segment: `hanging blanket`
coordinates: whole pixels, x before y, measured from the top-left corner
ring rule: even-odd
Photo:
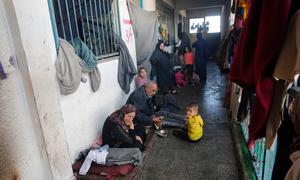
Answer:
[[[130,91],[130,85],[134,77],[137,73],[137,71],[131,56],[125,43],[120,37],[118,37],[116,46],[120,54],[118,68],[118,81],[120,86],[124,91],[127,95]]]
[[[136,47],[138,47],[136,50],[137,59],[137,63],[138,67],[146,67],[149,73],[150,71],[151,73],[151,65],[149,61],[150,58],[155,48],[155,46],[158,40],[158,35],[157,31],[158,27],[157,18],[157,13],[154,11],[146,11],[138,7],[132,3],[128,1],[127,0],[128,3],[130,18],[132,22],[132,25],[134,33]]]
[[[57,61],[56,61],[55,65],[57,72],[57,77],[59,81],[60,90],[63,95],[73,94],[78,88],[81,81],[82,71],[90,73],[92,89],[95,92],[100,88],[101,78],[99,70],[97,67],[97,60],[95,56],[80,39],[77,39],[75,44],[74,42],[74,47],[76,47],[76,54],[71,44],[64,39],[60,39],[60,44]],[[78,54],[79,56],[75,55]]]
[[[74,45],[73,46],[75,50],[75,52],[81,59],[80,63],[82,67],[82,70],[89,73],[91,80],[91,84],[93,92],[95,92],[100,88],[101,78],[99,70],[97,66],[98,61],[96,56],[95,55],[80,38],[76,38],[74,41]]]
[[[79,57],[75,54],[75,52],[73,48],[66,40],[60,39],[60,45],[57,60],[55,64],[55,65],[57,72],[57,77],[59,81],[60,89],[60,90],[63,95],[67,95],[73,93],[78,89],[81,79],[81,68],[79,62],[81,61]]]

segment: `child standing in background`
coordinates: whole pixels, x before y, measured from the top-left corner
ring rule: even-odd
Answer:
[[[187,75],[189,83],[191,83],[193,74],[193,68],[194,60],[194,56],[192,51],[190,47],[185,47],[185,51],[183,59],[184,59],[185,66],[186,72],[187,70]]]
[[[146,84],[148,80],[147,73],[147,69],[144,67],[140,67],[138,71],[138,74],[135,79],[136,84],[137,88],[138,88]]]
[[[187,130],[174,130],[174,135],[180,138],[191,141],[192,142],[197,142],[202,138],[203,134],[203,127],[204,123],[202,118],[201,117],[198,112],[199,108],[199,105],[195,103],[190,103],[186,108],[186,126]]]

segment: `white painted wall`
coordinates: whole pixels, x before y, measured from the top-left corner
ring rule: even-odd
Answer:
[[[71,179],[73,176],[70,158],[68,150],[61,110],[59,99],[59,92],[56,86],[57,82],[55,74],[55,70],[52,61],[56,54],[48,5],[47,0],[27,0],[26,2],[22,0],[14,0],[13,2],[20,32],[20,42],[23,46],[27,64],[29,71],[29,77],[31,82],[34,99],[38,114],[39,122],[42,130],[48,157],[53,179],[62,180]]]
[[[88,147],[99,133],[106,117],[124,104],[128,96],[122,91],[117,82],[118,59],[97,64],[102,76],[102,83],[99,91],[95,93],[91,92],[90,80],[85,84],[81,84],[77,92],[68,96],[60,96],[55,71],[54,63],[56,58],[56,53],[49,14],[47,0],[14,0],[12,1],[0,1],[1,6],[0,13],[0,35],[1,39],[0,48],[0,56],[8,75],[8,79],[0,81],[0,100],[1,104],[0,113],[0,132],[1,142],[0,151],[2,155],[0,159],[0,179],[16,179],[33,180],[38,179],[45,180],[49,179],[62,180],[73,179],[71,165],[80,151]],[[120,17],[122,37],[126,42],[133,59],[136,63],[135,42],[130,22],[125,0],[120,0]],[[10,65],[8,60],[14,53],[17,60],[16,68]],[[9,32],[13,37],[9,41]],[[133,82],[130,91],[134,90]],[[8,19],[6,23],[5,14]]]
[[[22,44],[18,30],[15,11],[12,1],[0,2],[0,37],[1,41],[0,46],[0,59],[8,78],[0,81],[0,144],[0,179],[4,180],[17,179],[41,179],[45,180],[49,179],[53,179],[49,164],[41,129],[37,115],[34,110],[33,101],[32,89],[30,89],[30,81],[28,78],[28,73],[24,73],[24,64],[26,70],[27,68],[26,60],[23,55],[21,57],[19,52],[25,53],[23,48],[19,49]],[[18,38],[18,47],[14,47],[14,41]],[[13,61],[8,61],[12,56]]]
[[[156,0],[144,0],[143,3],[143,9],[149,11],[155,11],[156,9]]]
[[[101,75],[101,82],[100,89],[95,93],[91,91],[90,79],[85,83],[81,83],[79,89],[73,94],[66,96],[61,96],[61,103],[62,111],[70,156],[72,161],[78,156],[78,153],[88,147],[102,130],[103,124],[107,116],[120,107],[126,102],[128,95],[123,92],[120,87],[117,80],[118,62],[118,58],[107,62],[100,62],[98,65]],[[124,40],[128,40],[126,43],[133,59],[136,65],[135,42],[131,25],[123,22],[128,22],[129,16],[125,0],[119,0],[120,18],[122,37]],[[126,34],[127,29],[132,33],[132,38],[128,38],[128,33]],[[131,91],[134,91],[134,85],[132,82]]]

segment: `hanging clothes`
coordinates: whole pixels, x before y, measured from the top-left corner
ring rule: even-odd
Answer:
[[[270,149],[276,137],[277,133],[278,130],[281,124],[281,116],[283,109],[283,102],[285,98],[286,92],[286,85],[285,81],[281,80],[275,82],[274,89],[274,94],[271,107],[269,116],[267,120],[266,126],[266,130],[265,143],[267,149]]]
[[[292,163],[289,157],[291,153],[290,148],[289,148],[292,143],[293,137],[293,125],[291,120],[287,109],[285,109],[283,113],[283,118],[282,124],[279,129],[278,131],[277,142],[277,149],[275,161],[272,176],[272,180],[283,179],[291,166],[292,166]]]
[[[227,37],[223,40],[222,41],[220,45],[220,47],[217,55],[218,59],[217,58],[217,63],[219,67],[219,69],[223,70],[229,68],[224,64],[226,63],[227,51],[230,38],[229,36]]]
[[[97,60],[95,60],[93,67],[88,68],[86,65],[87,59],[81,59],[79,56],[83,58],[87,58],[91,60],[92,55],[86,55],[90,52],[86,46],[80,46],[80,47],[76,45],[78,55],[76,54],[74,49],[70,43],[63,39],[59,39],[60,45],[57,59],[55,63],[60,90],[63,95],[73,94],[78,88],[80,84],[82,75],[82,71],[84,72],[88,72],[91,78],[91,83],[93,92],[95,92],[100,88],[101,78],[99,70],[96,65],[97,65]],[[80,41],[76,41],[79,43],[84,43]],[[86,47],[87,49],[83,48]]]
[[[2,79],[6,79],[7,77],[6,73],[5,73],[2,65],[0,61],[0,81]]]
[[[73,45],[75,52],[81,59],[79,62],[82,68],[83,72],[88,72],[90,76],[91,80],[91,83],[93,92],[95,92],[100,88],[101,78],[100,72],[97,66],[98,62],[98,60],[96,56],[81,39],[77,37],[77,38],[74,39]]]
[[[229,77],[230,80],[255,93],[256,95],[253,111],[249,127],[249,142],[254,142],[255,139],[261,137],[265,134],[264,129],[267,118],[270,108],[273,96],[273,91],[274,81],[272,77],[272,73],[280,50],[283,44],[286,32],[286,28],[288,24],[291,0],[268,0],[260,1],[256,0],[251,2],[248,20],[246,22],[244,30],[241,35],[240,41],[234,56],[234,61],[232,65]]]
[[[249,0],[240,0],[239,2],[239,6],[243,8],[243,12],[242,16],[243,14],[243,19],[246,20],[248,16],[249,10],[249,3],[250,5]]]
[[[137,48],[136,49],[137,63],[138,67],[146,67],[149,72],[151,71],[151,66],[150,61],[149,61],[153,51],[154,51],[158,38],[157,37],[157,31],[158,27],[157,12],[155,11],[147,11],[137,6],[131,2],[127,1],[129,6],[129,12],[134,34],[135,42]]]
[[[137,70],[131,56],[127,47],[124,41],[119,37],[117,39],[116,49],[117,48],[120,54],[119,56],[118,71],[118,81],[120,86],[124,91],[127,95],[130,91],[130,85],[132,81],[137,73]]]
[[[202,34],[200,33],[198,33],[197,36],[197,41],[193,43],[192,47],[196,49],[195,56],[196,73],[199,75],[201,81],[202,80],[206,80],[207,76],[207,67],[208,55],[207,42],[202,38]]]
[[[298,11],[294,16],[291,21],[287,35],[284,45],[282,49],[275,68],[273,76],[278,79],[286,80],[293,83],[295,74],[300,73],[300,11]]]
[[[289,170],[285,178],[285,180],[296,180],[300,179],[300,96],[298,93],[289,108],[290,114],[291,119],[293,123],[294,133],[293,141],[291,147],[290,145],[292,154],[291,153],[290,158],[293,163],[292,167]]]
[[[297,151],[291,154],[290,159],[292,160],[293,164],[291,168],[289,170],[285,177],[285,180],[299,180],[300,178],[300,150],[298,151]]]
[[[286,95],[287,87],[288,83],[294,82],[294,75],[300,72],[300,11],[296,12],[291,21],[289,26],[288,31],[285,42],[280,53],[277,63],[274,70],[273,77],[280,80],[276,82],[274,92],[275,92],[269,117],[267,122],[266,137],[266,148],[270,148],[275,138],[277,130],[280,126],[281,122],[281,118],[280,114],[282,107],[284,96]],[[284,82],[287,81],[287,83]]]
[[[291,119],[293,124],[294,132],[293,142],[290,148],[291,148],[291,152],[295,152],[300,150],[300,95],[298,91],[298,94],[294,98],[289,108],[289,111]]]
[[[71,44],[69,44],[66,40],[60,39],[60,43],[58,55],[55,65],[57,73],[57,76],[59,83],[60,90],[63,95],[66,95],[74,93],[78,88],[80,84],[82,72],[81,74],[81,68],[80,63],[81,59],[76,54]]]

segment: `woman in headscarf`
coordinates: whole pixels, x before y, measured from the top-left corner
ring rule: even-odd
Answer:
[[[195,48],[195,55],[196,73],[198,74],[201,81],[205,81],[207,77],[207,62],[208,58],[207,45],[206,41],[202,38],[202,33],[197,33],[197,41],[192,44],[192,47]]]
[[[183,32],[179,34],[178,37],[180,41],[180,46],[179,44],[178,50],[179,62],[180,60],[179,65],[184,65],[183,56],[185,52],[185,48],[188,47],[190,47],[190,40],[188,36],[185,32]]]
[[[111,147],[116,148],[138,148],[141,150],[145,149],[143,144],[144,144],[146,136],[144,128],[142,126],[138,126],[134,124],[134,119],[136,115],[136,108],[134,105],[126,104],[120,109],[116,111],[109,116],[107,118],[104,124],[102,136],[103,136],[103,144],[107,144]]]
[[[163,93],[167,93],[171,90],[173,85],[172,76],[172,63],[168,53],[164,51],[165,45],[163,42],[164,41],[159,41],[156,46],[156,48],[151,57],[150,60],[152,67],[152,69],[155,69],[157,78],[157,82],[160,89]]]

